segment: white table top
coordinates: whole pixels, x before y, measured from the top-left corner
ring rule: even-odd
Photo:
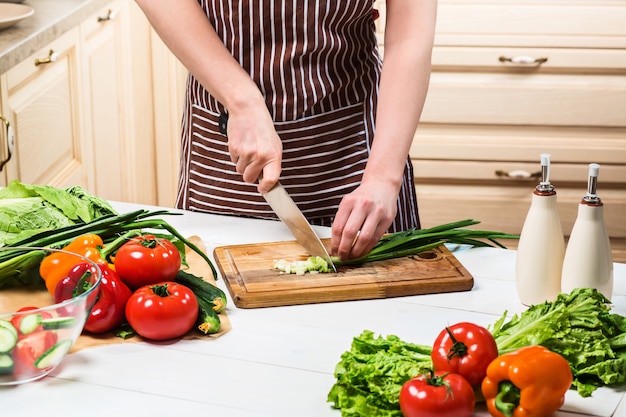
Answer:
[[[517,298],[514,281],[515,251],[487,248],[475,248],[454,253],[475,279],[474,289],[467,292],[416,296],[377,300],[254,309],[238,309],[231,301],[227,310],[233,329],[218,339],[177,341],[173,343],[128,343],[89,348],[70,354],[52,374],[39,381],[19,386],[0,389],[0,415],[5,416],[170,416],[285,417],[340,417],[340,412],[327,404],[327,395],[335,380],[333,373],[342,353],[349,349],[353,338],[366,329],[384,336],[391,334],[418,344],[430,344],[442,328],[459,321],[470,321],[486,326],[493,323],[507,310],[512,314],[525,310]],[[293,239],[283,225],[277,222],[193,213],[186,213],[182,216],[162,216],[185,236],[201,235],[210,255],[216,246],[287,240]],[[565,406],[555,416],[626,416],[626,400],[623,393],[601,387],[591,397],[583,399],[575,392],[568,392]],[[626,316],[626,264],[615,264],[615,280],[614,311]],[[147,207],[117,203],[115,207],[121,212]],[[322,237],[329,237],[329,229],[317,228]],[[476,416],[489,416],[486,411],[479,409]],[[217,284],[226,291],[225,283],[220,279]]]

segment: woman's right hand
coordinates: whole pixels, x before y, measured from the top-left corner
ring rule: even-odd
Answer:
[[[227,128],[228,144],[231,161],[236,164],[236,171],[243,176],[243,180],[248,183],[254,183],[259,179],[258,190],[262,193],[269,191],[278,180],[281,172],[282,156],[282,143],[274,127],[273,121],[263,103],[252,108],[230,110]]]

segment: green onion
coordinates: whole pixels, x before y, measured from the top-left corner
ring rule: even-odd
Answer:
[[[445,243],[470,245],[478,247],[495,246],[506,248],[496,240],[499,239],[519,239],[518,235],[488,230],[468,229],[466,227],[475,225],[481,222],[470,219],[458,221],[444,224],[424,229],[412,229],[384,235],[369,253],[361,257],[342,261],[337,257],[330,257],[335,266],[362,264],[368,262],[390,259],[414,255],[437,247]]]
[[[199,248],[183,236],[172,226],[164,220],[150,218],[160,215],[175,215],[179,213],[162,210],[156,211],[140,210],[118,215],[106,215],[87,223],[81,223],[54,230],[47,230],[5,246],[0,251],[0,289],[11,286],[31,284],[37,282],[38,274],[26,274],[22,278],[21,273],[30,271],[41,262],[41,252],[30,251],[22,248],[39,247],[61,249],[77,237],[87,233],[98,234],[106,245],[102,255],[109,255],[131,237],[152,230],[164,230],[182,242],[192,250],[200,255],[209,265],[215,277],[217,277],[217,272],[210,258]],[[14,258],[19,259],[19,264]]]
[[[370,252],[361,257],[347,260],[340,260],[337,256],[330,257],[336,267],[348,265],[359,265],[365,263],[415,255],[435,248],[446,243],[468,245],[479,247],[494,246],[505,248],[497,239],[519,239],[518,235],[489,230],[469,229],[467,227],[481,223],[472,219],[458,221],[444,224],[424,229],[414,229],[387,234],[380,239]],[[286,273],[293,273],[302,274],[306,272],[331,272],[327,262],[318,257],[312,257],[305,261],[288,262],[284,260],[274,261],[274,268]]]

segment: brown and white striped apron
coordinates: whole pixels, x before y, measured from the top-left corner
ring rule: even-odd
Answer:
[[[372,0],[198,0],[212,25],[231,53],[248,72],[264,95],[277,132],[283,143],[283,161],[280,181],[312,224],[330,226],[343,196],[354,190],[361,180],[374,134],[376,99],[381,63],[376,41]],[[190,75],[182,125],[182,150],[177,207],[190,210],[262,218],[277,217],[256,189],[256,185],[245,183],[229,157],[227,139],[219,130],[219,116],[227,111]],[[419,222],[411,162],[407,160],[402,188],[398,201],[398,214],[390,232],[419,226]]]

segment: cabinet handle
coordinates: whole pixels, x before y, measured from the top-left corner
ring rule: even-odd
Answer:
[[[39,59],[35,59],[35,66],[37,66],[54,62],[59,58],[59,53],[51,49],[49,53],[47,58]]]
[[[15,138],[12,127],[9,122],[4,116],[0,115],[0,122],[2,126],[2,136],[5,136],[6,154],[6,159],[0,161],[0,172],[11,158],[13,151],[15,143]]]
[[[496,170],[495,173],[496,176],[501,177],[520,179],[541,178],[542,172],[540,171],[532,173],[522,170],[505,171],[501,170]]]
[[[548,57],[535,58],[528,56],[518,56],[510,57],[500,56],[499,59],[500,62],[507,62],[518,65],[540,65],[548,61]]]
[[[102,22],[115,20],[115,17],[116,19],[118,13],[114,10],[108,9],[107,15],[103,17],[98,17],[97,20],[98,22]]]

